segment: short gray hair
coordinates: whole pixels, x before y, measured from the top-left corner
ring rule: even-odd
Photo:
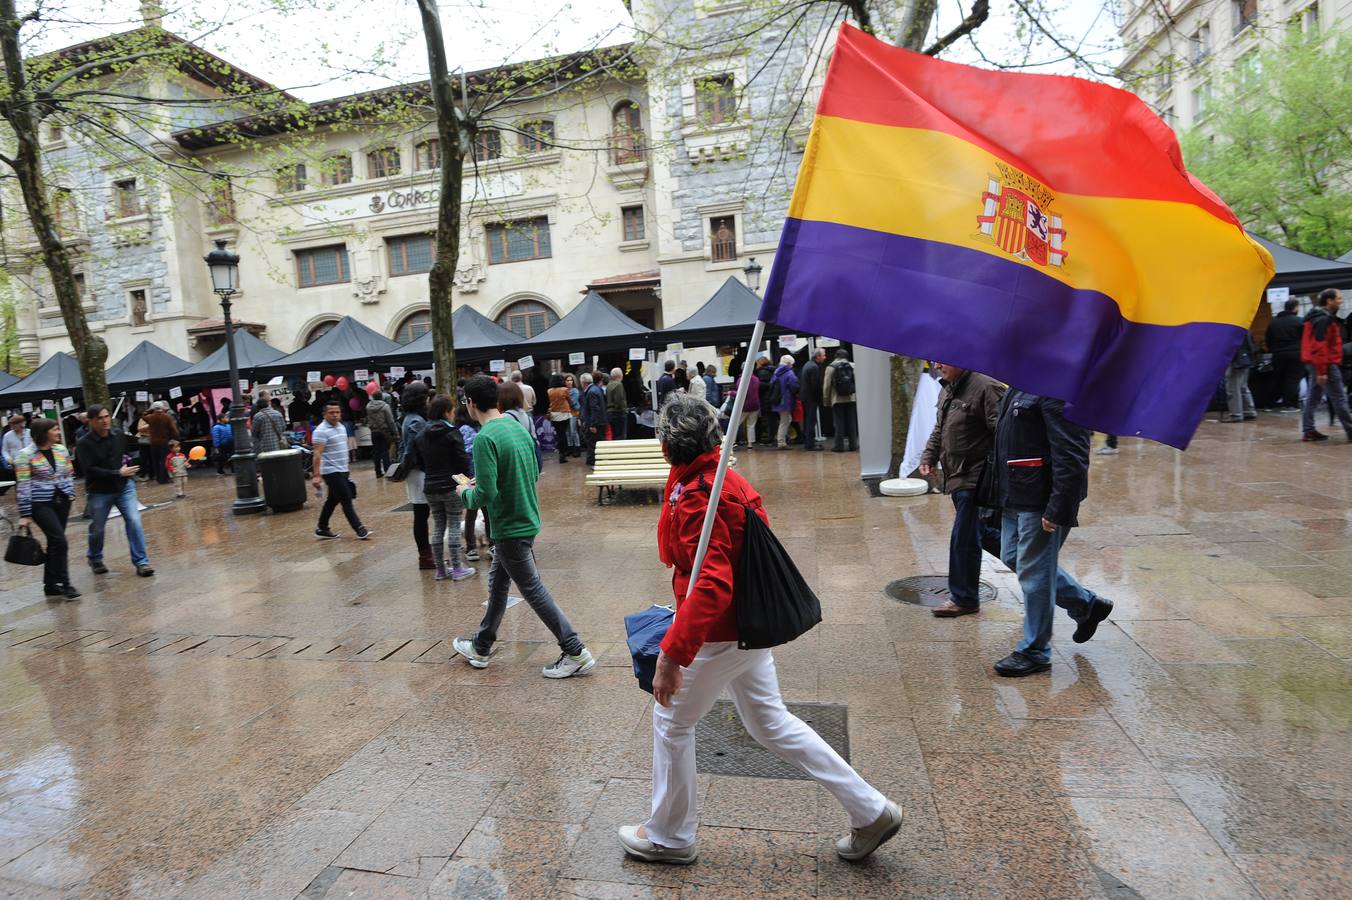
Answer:
[[[673,465],[685,465],[702,455],[718,448],[722,442],[722,434],[715,409],[701,397],[687,393],[675,392],[668,396],[659,413],[656,430],[657,436],[666,450],[668,458]]]
[[[616,367],[611,370],[610,375],[611,379],[622,379],[623,375],[623,372],[621,368]]]
[[[510,381],[520,383],[522,380],[522,373],[518,370],[516,371],[512,371],[509,377]]]
[[[582,373],[580,376],[580,384],[584,386],[593,384],[593,379],[591,373]]]
[[[795,362],[794,357],[788,353],[781,356],[780,361],[780,365],[793,366]]]

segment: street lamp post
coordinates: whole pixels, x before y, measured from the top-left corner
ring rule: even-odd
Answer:
[[[231,296],[238,291],[238,273],[239,255],[226,250],[226,240],[218,239],[214,250],[204,258],[209,268],[213,291],[220,297],[225,328],[232,396],[230,418],[235,450],[232,457],[237,493],[232,509],[237,516],[263,512],[265,504],[259,492],[256,469],[256,458],[252,445],[249,424],[245,414],[239,376],[233,326],[231,318]]]
[[[755,257],[750,257],[748,263],[743,269],[746,279],[747,285],[753,293],[759,293],[760,281],[761,274],[763,267],[757,263]]]

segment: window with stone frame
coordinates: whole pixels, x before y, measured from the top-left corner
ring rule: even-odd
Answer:
[[[489,264],[497,264],[546,258],[552,255],[548,217],[540,216],[533,218],[487,225],[485,231],[488,247]]]
[[[558,322],[558,315],[543,303],[533,300],[522,300],[513,304],[498,315],[495,322],[525,339],[530,339]]]
[[[725,73],[701,77],[696,82],[696,108],[699,119],[705,124],[724,124],[735,120],[737,111],[737,96],[734,75]]]
[[[375,149],[366,153],[368,170],[367,176],[372,179],[383,178],[400,174],[401,168],[400,152],[396,147],[390,146]]]
[[[213,224],[227,224],[235,221],[236,211],[232,182],[230,176],[222,174],[216,174],[212,176],[210,185],[209,210]]]
[[[354,175],[352,154],[348,153],[335,153],[325,157],[321,164],[321,172],[323,183],[327,185],[343,185],[351,183]]]
[[[1195,65],[1202,63],[1212,53],[1211,42],[1211,30],[1209,24],[1201,24],[1190,39],[1190,50],[1191,62]]]
[[[641,205],[622,207],[621,214],[623,240],[627,242],[642,240],[646,237],[646,225],[643,207]]]
[[[73,277],[75,284],[77,297],[83,306],[86,295],[86,278],[84,273],[74,273]]]
[[[421,141],[415,145],[415,168],[419,171],[430,171],[440,169],[442,164],[441,148],[439,139],[434,138]]]
[[[430,311],[422,310],[409,315],[400,324],[394,336],[394,340],[401,344],[407,344],[423,336],[429,332],[431,327]]]
[[[115,216],[119,218],[126,218],[141,214],[142,210],[141,201],[135,178],[118,179],[114,183],[114,206]]]
[[[736,224],[734,216],[719,216],[710,219],[711,260],[716,262],[737,260],[736,233]]]
[[[613,164],[618,165],[642,161],[645,157],[644,136],[641,123],[640,109],[637,104],[630,100],[623,100],[614,107],[612,113],[612,123],[611,152]]]
[[[296,163],[279,168],[275,174],[276,188],[278,193],[292,193],[305,190],[307,179],[306,167],[304,163]]]
[[[48,143],[61,143],[64,139],[64,135],[63,126],[59,123],[54,122],[47,125],[47,139]]]
[[[387,238],[386,244],[390,275],[395,276],[425,273],[431,271],[435,258],[433,236],[429,234],[414,234]]]
[[[1232,0],[1234,11],[1234,33],[1237,35],[1256,24],[1258,15],[1258,0]]]
[[[481,162],[498,159],[502,156],[501,133],[498,129],[490,128],[481,128],[476,132],[474,144],[474,159]]]
[[[350,268],[346,245],[336,245],[298,250],[294,253],[297,269],[297,283],[300,288],[340,283],[350,281]]]
[[[63,233],[68,233],[79,228],[78,212],[73,192],[70,188],[58,187],[53,189],[51,210],[58,232]]]
[[[522,152],[527,154],[547,151],[553,148],[555,138],[554,123],[546,119],[538,119],[524,122],[519,125],[519,145]]]

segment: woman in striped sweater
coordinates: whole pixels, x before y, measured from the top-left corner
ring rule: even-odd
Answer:
[[[82,595],[69,583],[68,560],[68,545],[65,535],[66,524],[74,495],[73,473],[67,449],[60,442],[60,431],[56,422],[43,418],[36,418],[30,427],[32,443],[17,454],[15,460],[20,526],[36,523],[47,538],[44,589],[47,596],[74,600]]]

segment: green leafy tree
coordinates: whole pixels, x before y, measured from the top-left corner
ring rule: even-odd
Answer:
[[[1249,230],[1297,250],[1323,257],[1335,257],[1352,246],[1352,38],[1344,34],[1333,40],[1314,42],[1295,37],[1261,54],[1258,65],[1230,75],[1207,116],[1181,139],[1189,169],[1226,201]]]

